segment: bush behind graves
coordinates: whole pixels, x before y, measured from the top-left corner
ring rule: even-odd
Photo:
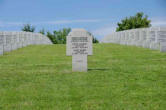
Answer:
[[[121,20],[122,21],[117,23],[118,27],[117,26],[116,31],[120,31],[132,29],[141,28],[146,28],[151,26],[151,20],[149,20],[147,15],[145,15],[145,17],[143,12],[141,12],[137,13],[135,16],[131,16],[128,18],[127,16],[126,18]]]

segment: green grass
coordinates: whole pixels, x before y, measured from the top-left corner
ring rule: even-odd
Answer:
[[[71,57],[66,56],[65,51],[65,45],[36,46],[30,46],[8,53],[3,56],[0,56],[0,110],[165,110],[166,108],[166,53],[161,53],[158,51],[129,46],[123,46],[112,44],[98,44],[94,46],[94,55],[88,57],[88,67],[89,69],[87,73],[82,73],[72,72]]]

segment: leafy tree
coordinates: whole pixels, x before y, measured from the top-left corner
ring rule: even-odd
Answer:
[[[47,32],[47,37],[55,44],[65,44],[66,42],[66,38],[69,33],[70,33],[71,29],[69,28],[65,28],[61,30],[56,31],[58,30],[53,31],[53,34],[49,32]]]
[[[148,16],[146,14],[145,17],[143,12],[141,12],[137,13],[135,16],[131,16],[128,18],[127,16],[126,18],[121,20],[122,21],[117,23],[118,27],[117,26],[116,31],[121,31],[126,30],[140,28],[144,28],[152,26],[151,25],[151,20],[148,20]]]
[[[53,44],[66,44],[66,39],[67,35],[71,32],[71,28],[65,28],[61,30],[55,30],[54,29],[53,34],[49,32],[47,32],[47,37],[51,40]],[[93,43],[98,43],[99,41],[89,32],[88,31],[89,35],[91,35],[93,38]]]
[[[93,43],[98,43],[100,42],[96,39],[98,38],[93,37]]]
[[[45,31],[44,28],[38,32],[42,34],[45,35]]]
[[[47,36],[51,41],[53,44],[57,44],[57,42],[54,36],[54,35],[49,32],[47,32]]]
[[[30,24],[25,24],[21,30],[23,31],[30,32],[34,32],[35,31],[35,27]]]
[[[98,42],[97,38],[94,37],[92,33],[88,32],[91,37],[92,35],[93,41],[93,43],[99,43],[99,40]]]
[[[56,30],[53,32],[56,40],[57,42],[57,44],[66,44],[66,38],[69,33],[70,33],[71,29],[69,28],[64,28],[64,29],[57,31]]]

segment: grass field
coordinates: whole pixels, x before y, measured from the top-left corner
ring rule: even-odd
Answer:
[[[65,56],[65,45],[36,46],[30,46],[8,53],[3,56],[0,56],[0,110],[165,110],[166,108],[166,53],[161,53],[157,51],[135,47],[127,46],[123,46],[112,44],[98,44],[94,46],[94,55],[88,57],[88,73],[79,73],[71,71],[71,57]]]

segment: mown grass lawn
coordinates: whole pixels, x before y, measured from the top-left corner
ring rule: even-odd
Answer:
[[[166,108],[166,53],[161,53],[157,51],[135,47],[127,46],[123,46],[112,44],[98,44],[94,46],[94,55],[88,57],[88,73],[79,73],[71,71],[71,57],[66,56],[65,51],[65,45],[36,46],[30,46],[8,53],[3,56],[0,56],[0,110],[165,110]]]

